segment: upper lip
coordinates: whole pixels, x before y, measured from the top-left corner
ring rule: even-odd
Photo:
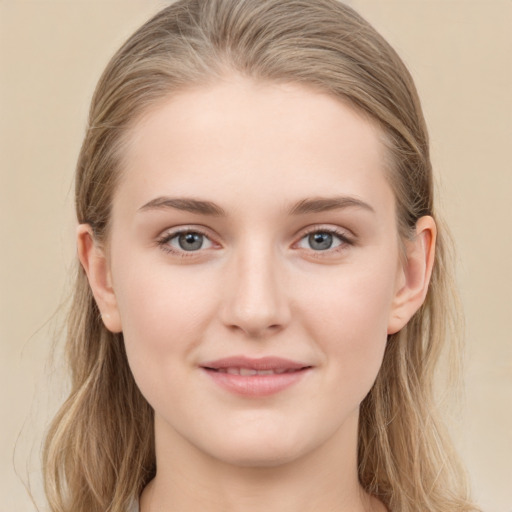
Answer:
[[[270,356],[258,358],[251,358],[244,356],[234,356],[206,362],[199,365],[204,368],[216,369],[239,368],[246,368],[256,370],[298,370],[303,368],[307,368],[311,366],[303,363],[278,357]]]

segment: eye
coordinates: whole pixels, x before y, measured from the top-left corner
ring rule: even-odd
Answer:
[[[188,230],[186,231],[176,232],[167,234],[157,242],[165,251],[181,253],[184,252],[197,252],[201,250],[211,248],[213,245],[212,241],[204,234],[197,231]]]
[[[297,247],[304,249],[307,249],[319,252],[320,251],[326,251],[335,249],[345,244],[351,244],[350,240],[345,235],[334,230],[316,230],[307,234],[298,242]]]

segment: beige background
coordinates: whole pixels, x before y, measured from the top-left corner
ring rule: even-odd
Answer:
[[[47,365],[52,339],[57,336],[62,313],[59,309],[68,292],[67,273],[74,256],[72,200],[72,173],[84,128],[88,103],[96,80],[110,55],[137,26],[165,2],[160,1],[0,0],[0,387],[1,391],[0,456],[0,512],[35,510],[21,482],[30,478],[33,491],[40,504],[39,445],[44,425],[64,396],[61,365]],[[487,512],[512,512],[512,342],[509,325],[512,314],[512,245],[510,208],[512,191],[512,0],[354,0],[350,3],[371,21],[397,48],[416,78],[431,131],[434,161],[440,183],[441,203],[457,241],[459,257],[458,275],[467,317],[468,354],[466,400],[453,431],[472,478],[477,499]]]

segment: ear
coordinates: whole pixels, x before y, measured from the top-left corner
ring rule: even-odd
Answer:
[[[436,227],[434,219],[428,215],[419,219],[416,224],[416,233],[413,239],[404,241],[406,251],[405,260],[401,265],[397,281],[397,286],[388,324],[388,334],[393,334],[402,329],[423,303],[427,293],[435,257]]]
[[[112,282],[108,259],[104,251],[99,245],[95,239],[91,226],[88,224],[80,224],[77,229],[77,246],[79,259],[85,271],[93,294],[101,314],[104,325],[110,331],[115,333],[122,331],[120,316],[118,310],[116,297],[112,286]]]

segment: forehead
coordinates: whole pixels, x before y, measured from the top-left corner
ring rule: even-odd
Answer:
[[[231,77],[212,85],[185,90],[164,100],[138,120],[128,134],[118,195],[128,196],[133,203],[143,204],[158,195],[215,195],[219,201],[227,201],[241,194],[246,196],[246,205],[253,199],[257,202],[285,202],[305,195],[314,196],[349,194],[370,199],[392,194],[383,169],[386,155],[380,132],[376,124],[337,98],[302,85],[259,82],[239,77]]]

